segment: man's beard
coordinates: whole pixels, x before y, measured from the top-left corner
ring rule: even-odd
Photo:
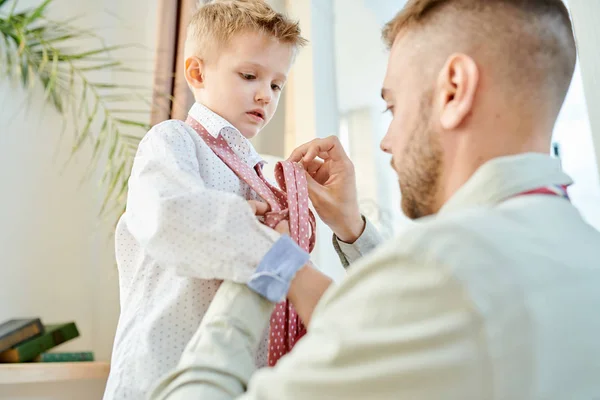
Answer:
[[[410,134],[407,144],[396,169],[399,177],[399,184],[402,197],[401,204],[404,214],[409,218],[414,219],[433,214],[438,211],[436,198],[438,195],[442,166],[443,153],[438,135],[433,130],[430,125],[431,111],[431,96],[425,95],[420,105],[418,122]]]

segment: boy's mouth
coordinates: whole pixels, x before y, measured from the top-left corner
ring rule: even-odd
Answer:
[[[265,112],[259,109],[255,109],[246,113],[257,118],[261,120],[264,120],[265,118],[264,113]]]

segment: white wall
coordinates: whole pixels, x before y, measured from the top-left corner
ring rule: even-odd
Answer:
[[[563,110],[570,118],[565,118],[562,128],[562,140],[565,144],[565,168],[574,178],[576,183],[572,191],[577,197],[572,199],[591,224],[600,230],[600,162],[600,116],[597,111],[600,106],[600,52],[598,51],[600,43],[600,29],[597,23],[597,18],[600,13],[600,2],[596,1],[576,0],[568,0],[572,18],[578,47],[579,67],[570,90],[571,101],[578,104],[579,115],[570,116],[576,111]]]
[[[568,2],[573,20],[579,55],[588,109],[593,111],[590,114],[590,123],[593,133],[596,159],[600,161],[600,116],[595,112],[600,106],[600,68],[600,52],[598,51],[600,40],[600,28],[597,23],[597,18],[600,13],[600,2],[596,1],[574,0],[568,0]]]
[[[580,67],[578,63],[572,83],[554,129],[553,140],[560,144],[562,165],[565,172],[573,178],[574,183],[569,189],[569,194],[573,203],[580,211],[585,219],[599,230],[600,228],[600,185],[594,147],[594,139],[589,120],[597,117],[593,114],[589,115]],[[600,145],[600,141],[597,134],[596,148]]]
[[[379,145],[386,131],[390,121],[389,116],[382,113],[385,105],[380,96],[382,86],[387,66],[388,52],[381,38],[381,29],[402,7],[406,1],[390,0],[334,0],[334,20],[336,80],[339,110],[348,125],[349,142],[348,147],[357,172],[357,180],[362,212],[375,220],[386,234],[390,234],[407,221],[400,210],[400,195],[396,174],[390,167],[390,157],[380,150]],[[376,187],[372,187],[373,181]]]
[[[68,132],[59,145],[60,120],[49,106],[44,109],[41,93],[37,89],[28,103],[22,88],[2,81],[0,88],[0,118],[2,129],[0,136],[0,182],[2,193],[0,204],[0,253],[3,259],[0,274],[0,320],[29,316],[39,316],[47,323],[73,320],[77,323],[82,337],[60,347],[62,351],[93,350],[99,360],[109,360],[118,313],[118,283],[113,251],[112,222],[101,221],[96,217],[102,198],[102,192],[97,185],[99,174],[80,185],[90,152],[85,150],[65,166],[70,150],[72,136]],[[128,57],[142,60],[134,64],[150,72],[130,77],[129,82],[151,86],[152,76],[156,0],[129,0],[125,2],[114,0],[55,0],[49,10],[51,16],[62,18],[84,15],[80,23],[85,27],[101,28],[96,32],[110,43],[138,43],[146,48],[129,52]],[[102,383],[90,382],[87,386],[81,382],[74,383],[0,387],[0,398],[59,398],[96,399],[101,397]],[[19,6],[36,5],[42,1],[20,0]]]
[[[381,105],[380,94],[387,62],[387,52],[380,38],[381,25],[373,11],[367,7],[364,0],[334,0],[336,77],[336,82],[340,111],[344,113],[350,110]]]

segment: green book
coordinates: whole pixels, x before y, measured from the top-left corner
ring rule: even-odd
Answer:
[[[17,345],[37,336],[38,336],[44,332],[44,328],[39,318],[35,318],[31,319],[12,319],[0,324],[0,353]]]
[[[33,361],[40,362],[90,362],[94,361],[94,353],[89,351],[84,351],[80,352],[65,352],[43,353],[36,357]]]
[[[78,330],[74,322],[64,324],[50,325],[45,325],[45,333],[38,337],[29,340],[21,344],[14,346],[10,349],[0,353],[0,362],[9,363],[24,362],[31,361],[44,352],[74,338],[79,336]]]

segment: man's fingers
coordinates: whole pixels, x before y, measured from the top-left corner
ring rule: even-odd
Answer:
[[[294,150],[287,161],[308,163],[319,157],[323,159],[331,159],[334,161],[338,161],[347,158],[347,156],[338,138],[334,136],[329,136],[331,137],[320,139],[315,139],[301,146]]]
[[[325,188],[323,186],[307,173],[306,176],[307,181],[307,185],[309,197],[314,206],[317,207],[319,203],[319,199],[323,196]]]
[[[311,175],[318,184],[325,185],[329,180],[331,175],[330,174],[329,164],[328,163],[324,163],[315,173]]]
[[[323,161],[315,159],[307,163],[303,163],[304,169],[310,174],[314,176],[314,175],[319,169],[323,167],[324,163]]]
[[[313,179],[315,179],[317,183],[323,185],[329,180],[330,176],[330,170],[331,162],[325,162],[318,160],[313,160],[309,165],[305,167],[307,171]]]
[[[287,161],[296,162],[298,163],[301,162],[305,155],[307,150],[308,150],[310,143],[310,142],[301,146],[300,146],[294,150],[288,158]]]
[[[260,216],[264,215],[269,209],[269,205],[266,203],[260,201],[252,200],[248,200],[248,203],[252,209],[253,213]]]

